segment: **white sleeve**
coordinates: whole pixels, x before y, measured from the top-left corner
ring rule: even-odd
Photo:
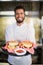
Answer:
[[[28,40],[34,43],[36,43],[35,35],[35,31],[34,26],[32,21],[31,21],[28,26],[28,30],[27,37]]]
[[[8,26],[6,29],[5,34],[5,38],[6,42],[9,41],[13,41],[14,39],[13,30],[11,26]]]

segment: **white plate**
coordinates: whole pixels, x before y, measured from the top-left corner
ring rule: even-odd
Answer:
[[[15,49],[15,54],[18,55],[22,55],[26,54],[26,50],[21,48],[17,48],[19,49]]]

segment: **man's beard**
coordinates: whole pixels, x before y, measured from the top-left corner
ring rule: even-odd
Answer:
[[[25,20],[19,21],[21,20],[17,21],[17,23],[21,23]]]
[[[24,21],[24,17],[23,20],[17,20],[16,18],[17,23],[22,23]]]

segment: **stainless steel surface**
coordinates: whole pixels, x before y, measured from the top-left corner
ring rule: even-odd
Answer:
[[[0,63],[0,65],[10,65],[7,63]]]
[[[10,65],[7,63],[0,63],[0,65]],[[31,64],[34,65],[43,65],[43,64]]]
[[[34,17],[38,17],[39,15],[39,11],[25,11],[25,15]],[[4,16],[5,14],[6,16],[9,15],[14,16],[15,15],[14,11],[0,11],[0,15]]]
[[[1,1],[42,1],[40,0],[0,0]]]

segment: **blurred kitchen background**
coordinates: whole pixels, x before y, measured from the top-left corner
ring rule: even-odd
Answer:
[[[38,50],[36,50],[36,52],[35,56],[33,60],[34,62],[32,63],[43,63],[43,46],[42,48],[43,44],[43,0],[42,1],[40,0],[41,1],[37,0],[0,0],[0,48],[5,42],[5,35],[4,37],[6,26],[7,26],[17,21],[15,19],[14,8],[18,5],[23,5],[23,6],[25,9],[26,10],[25,13],[26,16],[25,21],[27,24],[30,20],[31,18],[34,23],[35,33],[36,41],[39,45]],[[0,53],[2,56],[3,58],[3,55],[1,53],[0,51]],[[2,60],[1,56],[0,59]],[[4,60],[3,59],[3,61],[4,61]]]

